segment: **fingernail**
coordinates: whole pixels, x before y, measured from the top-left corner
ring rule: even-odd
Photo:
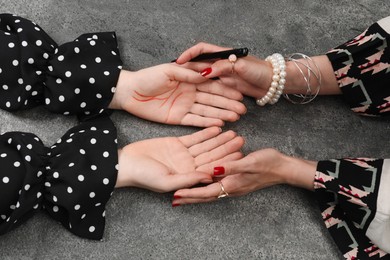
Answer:
[[[203,70],[200,74],[204,77],[208,75],[212,72],[212,68],[207,68]]]
[[[218,166],[219,167],[214,167],[214,175],[222,175],[226,172],[225,171],[224,167]]]
[[[182,198],[182,197],[178,195],[174,195],[173,197],[174,199],[178,199]]]
[[[176,207],[181,205],[177,203],[173,203],[172,206],[172,207]]]

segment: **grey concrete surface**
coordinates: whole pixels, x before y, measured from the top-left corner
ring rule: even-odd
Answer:
[[[96,242],[78,238],[70,233],[43,213],[39,213],[17,229],[0,237],[0,259],[339,259],[340,256],[322,221],[312,193],[285,186],[278,186],[253,193],[244,197],[221,200],[215,203],[171,208],[171,194],[159,194],[137,189],[125,189],[115,192],[107,207],[107,224],[103,242]],[[125,68],[134,70],[170,61],[188,47],[200,41],[235,47],[247,46],[251,54],[262,58],[274,52],[288,53],[299,52],[311,55],[320,54],[354,36],[378,19],[389,15],[390,2],[362,0],[351,1],[289,0],[272,1],[260,0],[237,1],[229,0],[199,1],[149,0],[138,1],[124,0],[101,1],[62,0],[58,1],[0,0],[0,10],[24,16],[38,23],[59,43],[69,41],[86,32],[115,30],[118,35]],[[388,121],[361,117],[354,115],[340,97],[319,97],[313,103],[303,106],[292,105],[284,100],[275,105],[259,109],[249,97],[244,100],[249,112],[238,122],[226,125],[224,129],[233,129],[246,138],[245,153],[267,147],[274,147],[288,154],[316,160],[349,156],[362,156],[385,157],[390,155],[390,146],[385,144],[388,140],[390,126]],[[0,111],[0,132],[19,130],[33,132],[42,138],[47,145],[54,143],[68,129],[78,123],[75,118],[51,114],[41,107],[14,113]],[[111,116],[118,128],[120,145],[147,138],[187,134],[198,130],[190,127],[169,126],[148,122],[122,112],[116,112]]]

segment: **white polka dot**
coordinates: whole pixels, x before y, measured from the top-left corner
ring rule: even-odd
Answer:
[[[116,89],[116,87],[112,87],[111,90],[112,93],[115,93]]]
[[[24,82],[22,78],[19,78],[18,81],[19,84],[23,84],[23,82]]]
[[[115,167],[116,170],[119,170],[119,164],[116,164]]]
[[[28,43],[26,41],[22,41],[22,46],[24,47],[28,46]]]
[[[71,77],[72,73],[69,71],[68,70],[65,74],[66,77]]]
[[[104,178],[103,180],[103,184],[107,185],[108,183],[109,185],[109,179],[108,178]]]
[[[50,104],[50,99],[48,98],[45,99],[45,104],[48,105]]]
[[[2,86],[4,90],[8,90],[8,86],[6,85],[4,85]]]
[[[86,153],[84,149],[80,149],[79,151],[81,154],[85,154]]]
[[[16,205],[16,208],[19,208],[20,206],[19,200]]]
[[[71,113],[67,111],[62,114],[66,115],[69,115]]]
[[[91,144],[96,144],[96,142],[97,142],[95,138],[92,138],[90,141]]]
[[[109,75],[111,74],[107,71],[104,71],[104,75],[108,76]]]
[[[25,87],[26,91],[30,91],[32,89],[31,85],[28,85]]]
[[[75,47],[74,50],[75,53],[79,53],[80,51],[81,50],[77,47]]]
[[[108,156],[109,158],[109,152],[106,151],[103,153],[103,157],[107,158]]]
[[[7,177],[3,177],[2,181],[4,182],[2,183],[8,183],[9,182],[9,178]]]
[[[42,45],[42,41],[41,40],[37,40],[36,43],[37,46],[41,46]]]
[[[44,53],[43,56],[44,59],[48,59],[49,57],[48,53]]]
[[[96,63],[100,63],[101,62],[101,58],[100,57],[96,57],[95,60]]]
[[[45,182],[45,187],[51,187],[51,183],[49,182]]]
[[[58,206],[53,206],[53,210],[54,212],[58,212],[59,210]]]
[[[67,190],[68,193],[72,193],[73,191],[74,190],[70,187],[68,187]]]
[[[70,138],[66,140],[67,143],[71,143],[73,140],[74,139]]]
[[[18,28],[17,31],[19,33],[23,31],[23,29],[22,28]]]
[[[29,58],[28,61],[29,64],[34,64],[34,59],[33,58]]]
[[[2,69],[0,67],[0,75],[2,73]]]
[[[20,162],[16,161],[15,163],[14,161],[14,166],[17,167],[19,167],[21,165]]]
[[[84,181],[84,176],[82,175],[78,175],[78,179],[80,182]]]
[[[94,84],[95,83],[95,79],[92,77],[90,78],[89,79],[89,83]]]
[[[58,56],[57,60],[58,58],[58,61],[63,61],[64,60],[64,56],[63,55],[59,55],[61,56]]]
[[[86,214],[83,214],[81,217],[81,219],[84,219],[86,216]]]
[[[64,102],[65,100],[65,98],[62,94],[60,97],[59,95],[59,100],[60,102]]]
[[[97,43],[95,41],[91,40],[90,43],[91,46],[93,46]]]
[[[37,209],[38,209],[39,205],[37,204],[32,208]]]
[[[11,42],[11,43],[8,44],[9,49],[10,48],[14,48],[15,46],[15,44]]]
[[[75,211],[76,210],[79,210],[80,209],[80,205],[78,204],[74,206]]]
[[[37,193],[37,198],[40,198],[42,195],[42,193],[40,192]]]
[[[32,149],[32,145],[30,144],[29,143],[26,147],[31,150]]]
[[[5,215],[1,215],[1,217],[4,221],[6,218],[6,216]]]
[[[93,171],[97,170],[97,166],[95,165],[91,165],[91,168]]]
[[[80,105],[81,108],[85,108],[86,107],[86,103],[84,102],[83,101]]]
[[[83,69],[86,69],[88,67],[84,64],[82,64],[79,66]]]
[[[10,205],[10,209],[14,210],[16,208],[15,205]]]
[[[53,67],[52,66],[48,66],[49,71],[53,72],[51,71],[53,71]]]
[[[41,175],[42,177],[43,172],[42,174],[42,171],[38,171],[37,175],[38,179]]]
[[[31,156],[27,155],[26,157],[25,155],[25,160],[29,162],[31,161]]]
[[[112,51],[110,52],[114,55],[117,55],[116,52]]]
[[[12,64],[14,65],[12,66],[18,66],[19,63],[18,60],[13,60]]]
[[[53,196],[53,201],[55,202],[59,201],[58,200],[56,196]]]
[[[92,191],[89,195],[90,198],[94,198],[96,194],[93,192]]]
[[[21,145],[19,143],[17,146],[17,150],[20,150],[21,149]]]
[[[102,98],[102,95],[99,93],[97,93],[96,96],[99,100],[100,99]]]
[[[75,164],[73,162],[69,164],[68,167],[73,167]]]
[[[11,105],[11,103],[10,102],[6,102],[6,107],[10,107]]]
[[[8,155],[6,153],[2,153],[0,156],[3,158],[4,158]]]
[[[59,173],[58,172],[54,172],[53,175],[54,178],[59,178]]]
[[[27,183],[24,187],[24,188],[27,192],[30,188],[30,185],[28,184]]]
[[[103,211],[102,216],[103,217],[105,217],[105,211]]]
[[[74,90],[75,94],[79,94],[80,93],[80,89],[78,88],[77,88]]]
[[[56,82],[57,84],[61,84],[62,83],[62,79],[58,78],[57,78]]]
[[[97,35],[93,35],[92,38],[94,39],[98,39],[98,36]]]
[[[36,27],[33,28],[37,31],[40,31],[40,28]]]

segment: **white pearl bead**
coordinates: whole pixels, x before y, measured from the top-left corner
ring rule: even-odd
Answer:
[[[279,85],[278,82],[274,81],[271,83],[271,87],[275,87],[275,88]]]
[[[275,75],[277,74],[273,75],[272,79],[274,79],[272,80],[278,82],[280,79],[279,75]]]
[[[283,78],[282,77],[279,81],[279,85],[280,84],[284,85],[286,82],[287,81]]]
[[[269,92],[273,94],[274,92],[275,94],[275,92],[277,88],[278,87],[275,87],[271,86],[268,91]]]
[[[286,76],[286,72],[285,71],[281,71],[279,74],[279,75],[283,80]]]

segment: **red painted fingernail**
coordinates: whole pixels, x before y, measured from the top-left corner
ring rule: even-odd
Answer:
[[[204,77],[208,75],[212,72],[212,68],[207,68],[203,70],[200,74]]]
[[[172,206],[172,207],[176,207],[181,205],[177,203],[173,203]]]
[[[226,172],[225,171],[224,167],[220,166],[216,167],[214,167],[214,175],[222,175]]]
[[[174,199],[178,199],[182,198],[182,197],[178,195],[174,195],[174,197],[173,195]]]

